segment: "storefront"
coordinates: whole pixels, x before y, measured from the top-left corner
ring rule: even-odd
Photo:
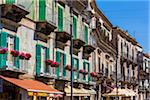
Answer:
[[[119,89],[115,88],[109,93],[105,94],[102,95],[104,96],[106,100],[115,100],[115,97],[118,97],[119,99],[120,100],[131,100],[131,97],[136,96],[136,94],[133,90],[129,89],[125,89],[117,88]]]
[[[60,97],[62,97],[63,93],[57,90],[52,87],[50,87],[47,85],[41,82],[35,80],[29,79],[20,79],[5,77],[0,75],[0,89],[1,91],[0,96],[0,100],[56,100],[54,99],[59,100]]]
[[[89,89],[79,88],[73,88],[73,96],[74,100],[95,100],[94,96],[95,97],[96,97],[95,94],[96,96],[96,91],[92,89],[88,90]],[[65,92],[66,94],[64,98],[66,99],[64,100],[70,100],[71,92],[71,87],[70,86],[66,86],[65,88]]]

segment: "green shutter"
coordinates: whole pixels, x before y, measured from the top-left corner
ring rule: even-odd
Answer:
[[[19,39],[16,35],[15,40],[15,44],[14,49],[18,51],[19,51]],[[18,68],[19,68],[19,57],[15,57],[15,61],[14,64],[15,62],[15,67]],[[27,66],[26,65],[26,67],[27,67]]]
[[[59,63],[60,63],[60,52],[58,51],[56,51],[56,62]],[[59,77],[60,68],[59,66],[56,70],[57,77]]]
[[[90,64],[88,63],[87,62],[88,66],[88,73],[89,71],[88,76],[88,81],[91,81],[90,74]]]
[[[83,62],[83,69],[86,70],[86,64],[87,63]],[[83,80],[86,80],[86,77],[84,73]]]
[[[6,48],[7,46],[7,35],[9,35],[5,32],[1,32],[0,37],[0,47],[2,48]],[[2,68],[6,66],[6,64],[7,54],[0,54],[0,68]]]
[[[46,60],[50,59],[49,52],[49,48],[46,48]],[[50,66],[46,66],[45,71],[47,73],[49,73],[49,69],[47,68]]]
[[[88,43],[88,28],[85,24],[85,29],[84,27],[85,31],[85,41],[87,45]]]
[[[77,59],[77,79],[79,79],[79,59]]]
[[[74,67],[74,62],[75,58],[72,57],[72,66],[74,69],[75,65]],[[72,76],[72,80],[74,80],[74,72],[73,70]],[[70,78],[71,78],[71,77],[70,76]]]
[[[11,4],[15,3],[15,0],[6,0],[6,4]]]
[[[76,40],[77,36],[77,18],[75,17],[73,17],[73,38],[75,38]]]
[[[59,5],[58,8],[58,31],[63,31],[63,10]]]
[[[41,45],[37,44],[36,47],[36,75],[40,75],[41,65]]]
[[[46,1],[44,0],[39,0],[39,19],[40,21],[44,21],[45,20],[46,10]]]
[[[63,76],[66,77],[66,72],[65,68],[66,64],[66,54],[64,54],[63,65]]]

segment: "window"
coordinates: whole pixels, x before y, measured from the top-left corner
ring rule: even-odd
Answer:
[[[37,44],[36,47],[36,75],[38,75],[38,76],[42,74],[44,75],[47,74],[45,75],[50,75],[50,67],[47,65],[45,63],[46,60],[49,60],[49,48],[45,47],[41,46],[43,45]]]
[[[79,60],[76,58],[75,57],[73,63],[74,65],[72,66],[77,68],[78,71],[79,69]],[[77,79],[77,76],[79,78],[77,71],[74,71],[73,75],[74,75],[73,79]]]
[[[92,68],[94,69],[92,69],[95,73],[96,71],[96,53],[94,51],[92,54]]]
[[[86,72],[90,72],[90,68],[88,67],[90,67],[88,62],[83,62],[83,68]],[[88,81],[89,80],[90,82],[90,76],[84,74],[83,76],[83,80]],[[87,79],[87,77],[88,77],[88,78]]]
[[[7,46],[9,51],[14,50],[14,37],[12,36],[8,36],[7,39]],[[8,52],[7,58],[8,64],[12,66],[14,66],[15,65],[14,60],[15,60],[13,56],[9,53]]]
[[[101,63],[100,57],[98,57],[98,63],[99,73],[101,70],[101,65],[100,67]]]
[[[59,63],[59,66],[56,70],[57,77],[61,77],[59,76],[63,77],[66,77],[66,72],[65,68],[66,64],[66,54],[63,53],[59,51],[56,51],[56,62]]]
[[[62,31],[63,29],[63,7],[62,6],[58,6],[58,31]]]

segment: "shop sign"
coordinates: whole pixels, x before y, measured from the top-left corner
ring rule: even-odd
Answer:
[[[28,92],[28,95],[31,96],[48,96],[48,94],[43,92]]]
[[[3,92],[3,79],[0,79],[0,92]]]

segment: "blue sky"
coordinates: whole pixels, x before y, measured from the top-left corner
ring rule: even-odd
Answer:
[[[110,21],[114,26],[118,26],[125,30],[128,30],[129,34],[135,38],[140,44],[143,48],[145,52],[149,52],[150,54],[150,29],[149,31],[150,26],[149,24],[150,20],[149,20],[150,15],[149,11],[150,13],[150,0],[96,0],[97,5],[104,14]]]

